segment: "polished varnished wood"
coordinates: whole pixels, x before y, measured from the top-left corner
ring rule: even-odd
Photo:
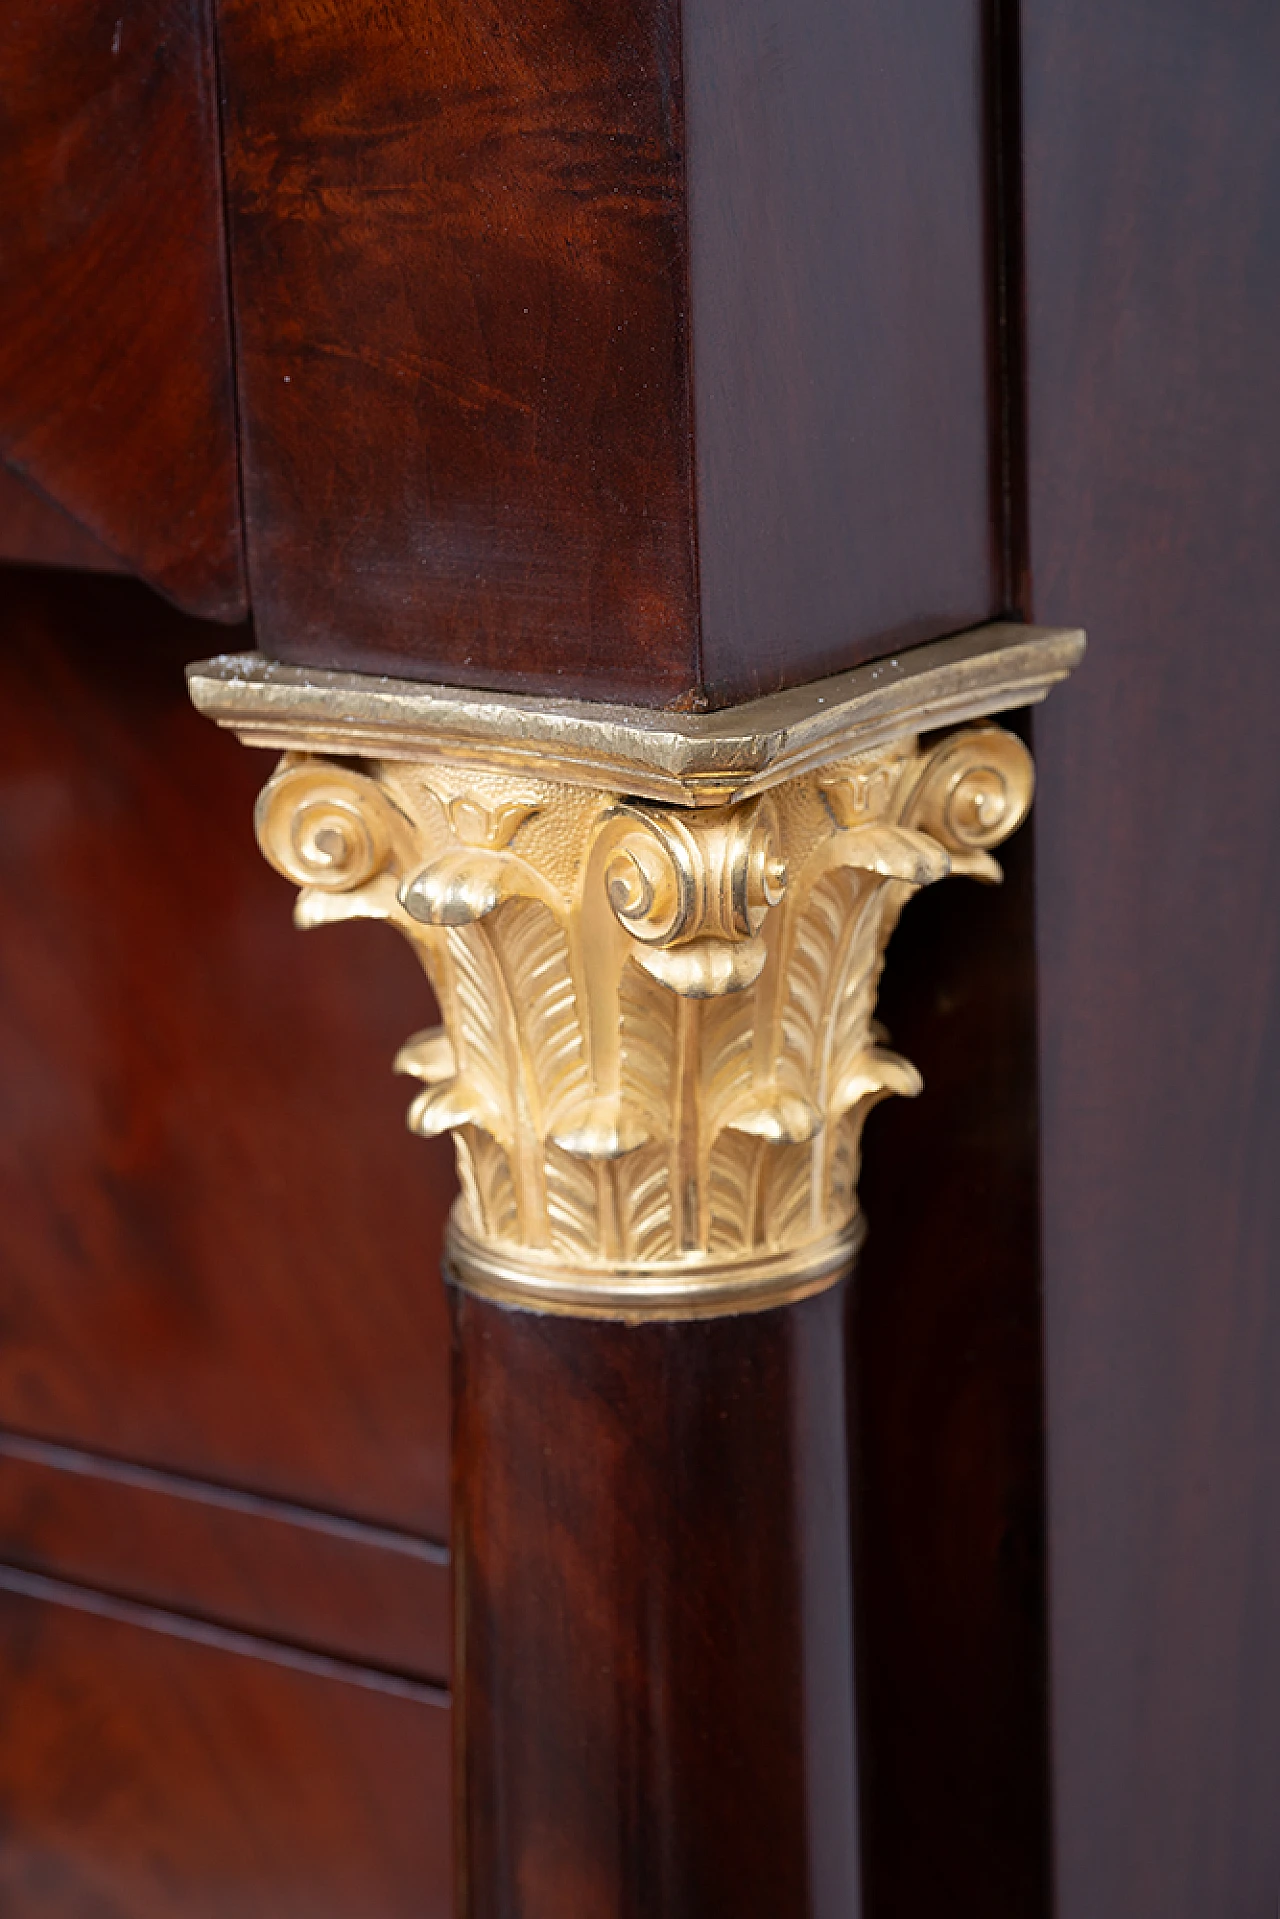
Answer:
[[[989,345],[978,0],[932,0],[924,20],[878,0],[749,0],[610,0],[599,6],[410,0],[395,10],[357,0],[318,10],[291,0],[221,0],[228,173],[251,579],[260,640],[269,653],[307,663],[654,703],[724,703],[977,621],[994,611],[987,403]]]
[[[447,1333],[437,1265],[442,1222],[453,1191],[450,1149],[411,1140],[402,1123],[407,1089],[388,1072],[399,1041],[431,1018],[431,1000],[410,954],[379,928],[336,928],[305,941],[291,927],[289,891],[262,864],[252,838],[252,799],[270,763],[199,720],[187,703],[181,664],[207,651],[220,630],[185,621],[130,582],[11,573],[5,583],[0,654],[0,724],[7,744],[0,776],[0,1282],[0,1426],[441,1539],[447,1530]]]
[[[1049,1830],[1037,1150],[1035,944],[1031,828],[1000,850],[1006,880],[999,890],[964,882],[929,889],[909,906],[892,943],[878,1009],[893,1041],[922,1071],[926,1089],[917,1101],[889,1101],[869,1122],[860,1187],[870,1231],[859,1265],[850,1359],[852,1393],[864,1870],[868,1914],[918,1919],[944,1911],[961,1919],[1043,1919],[1049,1910]]]
[[[555,0],[408,0],[395,8],[354,0],[320,10],[289,0],[222,0],[229,178],[252,579],[261,640],[278,656],[511,686],[573,680],[661,702],[690,686],[695,583],[690,500],[678,33],[674,0],[603,0],[589,9]]]
[[[1280,1878],[1280,1646],[1275,1629],[1280,1577],[1280,1323],[1276,1310],[1280,1142],[1280,657],[1274,636],[1280,599],[1280,359],[1280,164],[1272,84],[1280,57],[1280,14],[1262,0],[1217,7],[1138,0],[1028,0],[1025,16],[1031,559],[1037,616],[1085,623],[1092,639],[1088,662],[1039,723],[1038,884],[1043,1017],[1044,1171],[1058,1919],[1183,1919],[1274,1912]]]
[[[0,14],[0,174],[5,182],[0,223],[0,453],[102,545],[184,607],[216,619],[239,619],[245,609],[213,57],[204,0],[60,0],[16,0]]]
[[[0,562],[108,572],[127,571],[121,561],[66,513],[39,494],[12,469],[0,461]]]
[[[856,1919],[858,1909],[844,1359],[845,1287],[789,1309],[695,1322],[631,1326],[503,1309],[458,1293],[454,1299],[459,1851],[468,1919],[695,1919],[720,1910],[748,1919]]]
[[[988,460],[988,345],[993,310],[985,258],[982,6],[974,0],[934,0],[906,9],[887,0],[682,0],[702,677],[713,704],[726,704],[980,622],[1001,606],[992,563],[992,504]]]
[[[403,1093],[387,1072],[397,1042],[431,1010],[409,955],[365,928],[305,945],[291,928],[288,891],[260,864],[250,826],[253,792],[266,765],[196,719],[186,700],[181,665],[217,638],[134,583],[12,572],[3,581],[0,711],[8,744],[0,787],[0,1420],[0,1908],[51,1919],[240,1919],[411,1919],[448,1911],[448,1729],[440,1690],[448,1652],[447,1511],[445,1332],[437,1243],[452,1184],[448,1160],[403,1133]]]
[[[449,1866],[449,1715],[438,1691],[102,1599],[0,1567],[0,1665],[4,1672],[0,1762],[0,1907],[15,1919],[330,1919],[443,1919],[452,1911]]]
[[[44,1442],[0,1432],[0,1562],[351,1661],[438,1682],[448,1679],[450,1647],[450,1587],[447,1550],[408,1534]]]

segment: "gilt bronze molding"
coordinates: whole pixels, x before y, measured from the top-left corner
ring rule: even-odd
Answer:
[[[486,692],[284,665],[255,654],[225,656],[188,669],[192,696],[199,709],[234,731],[249,745],[386,759],[437,761],[443,757],[493,770],[517,769],[681,806],[736,802],[846,755],[901,738],[1037,702],[1071,671],[1084,649],[1081,632],[999,623],[959,634],[853,670],[715,713],[705,714]]]
[[[480,1294],[546,1311],[642,1320],[752,1310],[800,1298],[840,1277],[860,1236],[857,1184],[862,1125],[880,1099],[921,1090],[916,1069],[890,1050],[873,1014],[887,942],[914,891],[951,874],[999,880],[991,851],[1024,819],[1033,791],[1032,761],[1018,738],[988,723],[920,736],[922,730],[1038,699],[1080,656],[1081,635],[996,626],[835,680],[716,717],[637,713],[283,669],[244,655],[190,669],[196,705],[249,741],[287,749],[257,806],[257,837],[268,860],[300,889],[295,918],[303,928],[361,916],[390,922],[413,944],[434,990],[444,1024],[407,1040],[395,1066],[423,1084],[408,1111],[413,1131],[454,1133],[462,1191],[451,1224],[449,1258],[456,1280]]]

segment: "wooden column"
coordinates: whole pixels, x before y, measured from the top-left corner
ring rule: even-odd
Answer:
[[[395,923],[428,962],[447,1029],[401,1056],[425,1082],[410,1123],[459,1130],[465,1195],[451,1258],[458,1283],[460,1626],[465,1898],[476,1912],[535,1909],[523,1874],[563,1867],[541,1890],[558,1917],[576,1901],[666,1900],[847,1913],[854,1899],[851,1688],[832,1677],[815,1723],[812,1661],[850,1660],[842,1517],[816,1545],[795,1504],[846,1423],[835,1373],[810,1422],[799,1328],[836,1310],[813,1294],[849,1269],[860,1120],[875,1099],[918,1082],[884,1058],[869,1024],[887,927],[913,887],[982,848],[908,815],[937,729],[1038,697],[1044,683],[1020,669],[958,707],[899,684],[909,653],[1002,615],[1009,567],[1008,303],[993,184],[986,4],[935,0],[910,17],[890,0],[531,0],[301,6],[297,0],[217,0],[248,561],[257,638],[274,665],[197,675],[197,699],[248,738],[310,757],[285,770],[263,817],[268,855],[302,887],[304,924],[360,911]],[[986,1706],[987,1679],[929,1737],[961,1758],[881,1766],[871,1817],[899,1832],[932,1822],[931,1795],[968,1835],[1010,1823]],[[796,1447],[734,1533],[724,1505],[736,1485],[716,1380],[755,1371],[774,1431]],[[662,1706],[659,1644],[680,1648],[729,1590],[733,1644],[770,1661],[778,1738],[735,1654]],[[632,1373],[612,1480],[586,1432],[575,1447],[549,1410],[572,1386],[603,1421],[623,1354]],[[565,985],[590,1098],[545,1083],[564,1035],[545,1041],[544,966]],[[771,1860],[754,1880],[720,1853],[713,1770],[694,1758],[735,1750],[741,1856]],[[719,1457],[723,1484],[703,1491],[725,1533],[672,1563],[700,1494],[675,1459]],[[589,1559],[592,1536],[628,1517],[627,1489],[649,1528],[649,1558]],[[904,1498],[890,1556],[901,1566],[947,1522]],[[570,1549],[604,1587],[576,1621],[566,1572],[520,1575]],[[879,1710],[894,1717],[912,1652],[908,1633],[879,1665]],[[803,879],[816,851],[857,833],[865,864]],[[564,1774],[531,1772],[546,1753],[579,1753],[572,1800],[538,1800]],[[829,920],[793,953],[793,914],[811,883]],[[790,1212],[772,1161],[820,1171]],[[837,1016],[831,952],[864,938]],[[660,1858],[648,1840],[674,1793],[688,1811]],[[539,933],[535,906],[581,946],[571,966]],[[734,893],[732,837],[766,852]],[[483,1071],[473,1058],[486,1009],[502,1027]],[[970,660],[1014,644],[1009,634],[961,643]],[[800,706],[741,710],[790,687]],[[1013,1288],[1035,1309],[1033,1260]]]
[[[693,1919],[710,1911],[848,1919],[859,1910],[845,1364],[848,1287],[843,1282],[798,1305],[691,1322],[608,1323],[503,1308],[458,1290],[454,1296],[457,1827],[466,1912],[475,1919],[548,1919],[564,1913]]]
[[[455,1345],[454,1495],[459,1911],[469,1919],[559,1919],[563,1913],[691,1918],[723,1903],[746,1919],[844,1919],[859,1903],[843,1285],[863,1232],[856,1194],[863,1123],[878,1101],[921,1085],[873,1019],[886,942],[912,894],[951,873],[998,880],[991,851],[1026,815],[1033,779],[1025,746],[981,716],[1042,697],[1079,657],[1080,635],[997,625],[719,716],[663,715],[310,672],[240,655],[191,669],[195,703],[250,743],[287,748],[257,807],[262,851],[299,888],[301,926],[368,916],[394,924],[420,956],[444,1019],[403,1046],[398,1069],[423,1082],[408,1117],[417,1133],[454,1132],[462,1191],[448,1234]]]

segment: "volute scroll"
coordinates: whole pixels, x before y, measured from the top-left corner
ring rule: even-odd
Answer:
[[[409,1039],[396,1066],[422,1084],[408,1117],[419,1134],[454,1133],[462,1191],[453,1222],[452,1261],[461,1284],[543,1309],[639,1318],[743,1310],[802,1296],[840,1275],[860,1234],[856,1192],[862,1125],[880,1099],[919,1092],[919,1074],[886,1045],[873,1014],[885,949],[901,911],[916,890],[954,873],[998,879],[990,850],[1019,824],[1032,798],[1031,759],[1015,736],[981,724],[923,743],[911,736],[809,773],[737,805],[682,811],[618,793],[470,766],[286,755],[260,799],[256,826],[265,857],[300,889],[296,916],[304,927],[362,916],[390,921],[417,951],[441,1008],[444,1026]]]
[[[998,881],[994,850],[1025,818],[1035,782],[1026,746],[985,716],[1041,697],[1080,657],[1082,635],[1001,625],[867,669],[716,717],[575,707],[541,710],[527,700],[287,670],[240,655],[190,670],[196,704],[251,742],[287,747],[257,806],[257,835],[266,858],[299,889],[295,919],[306,928],[360,916],[390,922],[419,954],[443,1022],[406,1040],[395,1067],[419,1083],[408,1117],[418,1134],[453,1133],[461,1188],[451,1227],[450,1262],[460,1285],[539,1310],[636,1319],[736,1312],[779,1304],[834,1283],[861,1237],[857,1187],[863,1125],[881,1099],[920,1092],[918,1071],[890,1048],[874,1010],[892,929],[915,891],[952,875]]]

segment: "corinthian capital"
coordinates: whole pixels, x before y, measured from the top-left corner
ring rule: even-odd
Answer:
[[[800,1297],[838,1278],[860,1236],[857,1184],[862,1126],[880,1099],[921,1090],[915,1067],[892,1051],[873,1016],[887,942],[913,892],[951,874],[998,881],[992,850],[1024,819],[1034,785],[1029,755],[1017,737],[974,717],[1041,696],[1078,656],[1078,636],[996,627],[725,716],[688,717],[535,702],[274,668],[250,655],[192,670],[196,703],[249,740],[287,749],[258,801],[257,831],[266,858],[298,887],[297,922],[307,928],[358,916],[389,921],[412,943],[430,980],[444,1023],[407,1039],[396,1067],[422,1084],[408,1111],[414,1131],[455,1135],[461,1188],[449,1254],[458,1281],[479,1292],[552,1310],[633,1317],[736,1311]]]

